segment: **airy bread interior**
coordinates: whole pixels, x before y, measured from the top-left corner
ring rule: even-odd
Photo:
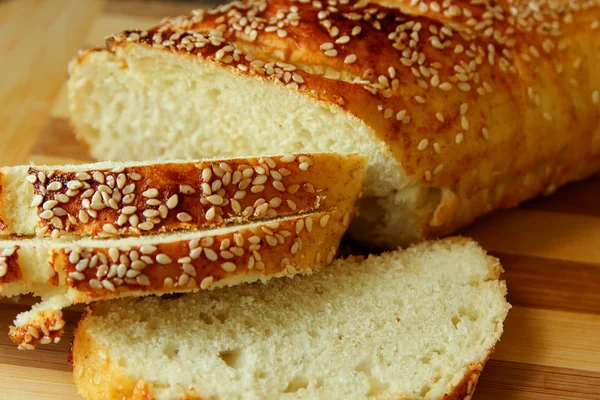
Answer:
[[[160,400],[179,399],[191,391],[203,398],[220,399],[257,398],[353,399],[374,396],[381,398],[441,399],[458,385],[472,364],[483,364],[502,333],[502,324],[510,305],[505,301],[506,283],[497,279],[502,267],[475,243],[460,238],[421,244],[404,251],[372,256],[361,262],[355,259],[340,260],[313,276],[274,280],[266,284],[253,284],[188,295],[175,299],[160,298],[130,299],[98,304],[82,323],[77,338],[83,335],[96,345],[86,349],[75,346],[75,376],[84,374],[77,360],[108,366],[109,370],[97,370],[96,383],[144,379],[149,383],[152,395]],[[81,392],[86,396],[90,379],[76,380]]]
[[[88,53],[84,62],[71,69],[70,88],[71,113],[78,135],[87,143],[93,156],[99,159],[136,160],[151,158],[194,158],[210,156],[226,157],[279,152],[312,152],[333,151],[343,153],[357,152],[370,158],[366,173],[364,196],[360,202],[361,212],[351,227],[351,231],[361,232],[366,225],[372,233],[368,239],[361,235],[361,240],[392,246],[412,241],[420,235],[423,223],[439,203],[440,193],[438,189],[426,187],[405,176],[385,143],[378,139],[366,124],[338,108],[312,99],[278,83],[261,78],[244,76],[201,59],[131,45],[124,49],[117,47],[114,53],[105,51]]]

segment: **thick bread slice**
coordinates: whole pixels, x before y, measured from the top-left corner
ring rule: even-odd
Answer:
[[[343,156],[333,153],[320,153],[188,161],[154,162],[99,163],[83,165],[0,167],[0,235],[20,235],[57,236],[67,233],[105,237],[121,235],[134,235],[181,230],[200,229],[318,211],[350,209],[361,193],[366,158],[356,155]]]
[[[475,243],[466,239],[452,238],[437,242],[424,243],[408,249],[370,257],[362,262],[357,259],[338,260],[313,276],[271,281],[266,285],[247,285],[188,295],[175,299],[161,298],[130,299],[95,304],[81,320],[76,330],[72,353],[75,382],[84,398],[97,400],[146,399],[172,400],[187,399],[470,399],[483,366],[503,331],[503,322],[510,306],[505,300],[506,286],[499,278],[502,269],[497,259],[490,257]]]
[[[261,154],[276,151],[322,151],[357,152],[369,156],[364,197],[360,202],[361,212],[350,231],[360,241],[393,246],[427,236],[445,234],[492,210],[513,205],[575,179],[580,179],[600,170],[600,28],[600,2],[596,0],[550,1],[471,1],[433,2],[406,0],[381,0],[393,9],[360,0],[321,2],[282,0],[234,1],[212,10],[197,10],[190,16],[170,19],[151,29],[127,31],[108,40],[106,47],[85,51],[71,64],[69,87],[70,108],[76,132],[96,158],[129,159],[215,155]]]
[[[331,263],[351,218],[349,212],[331,211],[291,217],[264,222],[200,232],[171,233],[162,235],[113,239],[85,239],[61,243],[50,238],[19,241],[0,241],[0,266],[5,273],[0,279],[0,294],[11,295],[33,292],[44,300],[31,310],[18,316],[10,333],[11,339],[25,349],[33,348],[37,342],[50,342],[60,335],[60,329],[43,329],[59,325],[62,318],[61,309],[71,304],[121,297],[186,292],[258,281],[266,281],[274,277],[311,273],[313,269]]]

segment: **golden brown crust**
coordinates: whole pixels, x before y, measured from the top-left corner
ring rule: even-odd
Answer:
[[[58,343],[61,339],[64,329],[65,322],[62,311],[56,310],[49,311],[44,310],[37,315],[35,319],[24,325],[18,327],[12,326],[9,329],[9,338],[17,345],[19,350],[33,350],[38,343],[43,344]]]
[[[78,302],[85,302],[147,292],[156,294],[193,291],[217,286],[247,276],[252,280],[283,274],[292,275],[301,272],[308,272],[314,267],[330,263],[335,255],[341,238],[347,227],[350,217],[345,213],[335,211],[330,213],[313,213],[306,216],[279,221],[267,222],[252,228],[244,227],[225,234],[213,235],[204,234],[198,239],[127,247],[126,249],[114,247],[85,247],[73,246],[52,250],[50,263],[57,272],[62,283],[78,294],[72,298]]]
[[[487,358],[481,363],[477,362],[471,364],[467,367],[467,371],[463,378],[458,385],[453,388],[451,392],[445,395],[441,400],[471,400],[473,394],[476,388],[477,382],[487,360]]]
[[[141,45],[210,61],[235,73],[280,82],[334,108],[342,109],[367,124],[388,146],[406,174],[445,193],[436,213],[423,223],[423,235],[434,236],[447,233],[492,210],[512,206],[569,181],[586,177],[600,169],[600,77],[595,71],[600,63],[600,2],[594,0],[539,2],[501,0],[476,4],[466,0],[447,2],[399,0],[377,1],[391,8],[362,1],[323,2],[278,0],[234,2],[209,11],[199,10],[186,18],[178,17],[146,31],[127,31],[107,41],[108,52]],[[84,62],[89,53],[84,53],[77,62]]]
[[[16,245],[11,247],[5,248],[0,248],[0,285],[8,283],[16,282],[22,279],[22,274],[21,270],[19,266],[18,254],[18,250],[21,246]]]
[[[284,156],[202,161],[185,163],[167,163],[119,167],[113,169],[89,166],[72,173],[73,168],[29,167],[27,181],[33,186],[32,197],[16,205],[23,208],[24,203],[33,203],[38,221],[37,236],[71,233],[104,237],[147,234],[180,230],[202,229],[249,221],[270,219],[309,212],[351,208],[361,192],[365,159],[359,156],[343,156],[336,154],[298,154]],[[35,232],[15,232],[8,229],[5,233],[33,234]]]
[[[52,245],[50,240],[37,242],[48,244],[49,265],[54,269],[67,303],[86,303],[98,300],[144,295],[189,292],[298,274],[310,274],[312,270],[331,263],[352,217],[352,211],[320,212],[233,229],[226,233],[207,233],[189,234],[188,238],[175,241],[166,238],[147,241],[142,245],[133,244],[125,247],[117,241],[111,246],[102,241],[89,241],[85,244]],[[42,311],[28,318],[17,327],[11,327],[11,339],[23,349],[33,349],[40,340],[33,340],[25,334],[31,330],[39,330],[43,324],[56,326],[56,312]]]

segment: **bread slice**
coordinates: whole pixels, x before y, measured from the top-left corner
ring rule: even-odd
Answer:
[[[203,155],[228,156],[277,152],[321,151],[354,152],[369,156],[361,213],[350,230],[357,240],[377,245],[397,246],[420,238],[446,234],[495,209],[512,206],[574,179],[581,179],[600,170],[600,35],[595,21],[600,19],[599,1],[537,1],[534,9],[528,1],[468,1],[436,2],[396,0],[344,1],[245,0],[232,2],[209,10],[196,10],[188,16],[169,19],[150,29],[127,31],[110,38],[104,47],[83,52],[71,65],[68,91],[72,119],[77,135],[98,159],[188,158]]]
[[[356,257],[338,261],[310,277],[298,277],[187,295],[177,298],[128,299],[94,304],[77,326],[72,351],[76,387],[85,398],[94,400],[147,399],[166,400],[197,399],[470,399],[481,371],[503,330],[503,322],[511,305],[505,301],[506,285],[498,279],[502,269],[497,259],[489,256],[475,243],[467,239],[451,238],[442,241],[423,243],[402,251],[391,252],[361,260]]]
[[[38,342],[49,343],[61,335],[62,308],[74,303],[85,303],[103,299],[194,291],[257,281],[266,281],[274,277],[311,273],[315,269],[331,263],[336,253],[341,239],[351,219],[350,212],[331,211],[314,213],[239,226],[227,227],[208,231],[175,233],[118,239],[95,239],[91,238],[62,242],[48,238],[17,241],[0,241],[0,294],[9,295],[32,293],[42,297],[43,301],[31,310],[18,316],[10,332],[11,339],[25,349],[33,349]]]
[[[72,234],[111,237],[119,235],[136,235],[179,230],[201,229],[319,211],[350,209],[361,194],[365,160],[363,156],[322,153],[186,161],[156,162],[109,162],[81,165],[0,167],[0,235],[35,235],[42,236]]]

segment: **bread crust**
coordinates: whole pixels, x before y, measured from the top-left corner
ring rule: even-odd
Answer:
[[[92,49],[73,62],[70,75],[77,74],[78,65],[89,62],[95,52],[111,52],[118,60],[142,46],[173,55],[173,63],[199,58],[236,74],[248,75],[266,82],[279,82],[334,110],[342,111],[366,124],[397,161],[406,175],[426,186],[440,189],[443,197],[421,223],[420,236],[444,235],[495,209],[514,206],[531,197],[548,192],[565,183],[589,176],[600,169],[600,77],[594,72],[600,64],[600,30],[594,25],[600,16],[599,1],[541,2],[533,12],[528,2],[499,0],[492,5],[475,5],[466,0],[443,4],[403,0],[375,2],[381,5],[353,1],[320,8],[311,2],[280,0],[233,2],[210,11],[198,10],[188,17],[176,17],[148,30],[127,31],[108,40],[105,49]],[[277,73],[264,66],[269,63],[283,62],[293,74]],[[262,18],[255,24],[242,25],[239,21],[252,15]],[[85,130],[74,115],[77,131]],[[201,35],[206,39],[195,41],[192,34]]]
[[[103,400],[158,400],[153,396],[151,385],[142,377],[134,377],[130,376],[110,358],[108,348],[95,340],[89,332],[89,319],[95,311],[103,312],[94,305],[90,305],[86,310],[75,330],[69,358],[74,370],[74,382],[80,394],[86,399]],[[480,375],[487,361],[493,352],[495,347],[491,347],[486,353],[466,366],[464,374],[461,380],[439,400],[470,400],[475,390]],[[498,260],[494,257],[486,256],[489,273],[485,280],[499,280],[503,270]],[[449,245],[459,245],[473,242],[470,238],[460,237],[449,237],[438,242]],[[191,392],[184,395],[180,400],[199,400],[203,398]],[[498,339],[503,331],[502,321],[496,327],[494,334]],[[506,285],[504,281],[499,281],[504,290],[504,298],[506,295]],[[397,394],[402,399],[403,394]]]
[[[155,294],[182,293],[258,281],[266,281],[272,278],[300,274],[306,274],[331,263],[351,219],[351,212],[332,211],[316,213],[249,226],[242,226],[224,233],[189,235],[184,239],[176,240],[165,238],[146,241],[142,244],[121,244],[116,240],[107,245],[101,241],[76,242],[65,245],[53,245],[50,240],[36,242],[48,244],[47,261],[55,272],[45,289],[51,294],[43,300],[62,299],[61,307],[74,303],[87,303],[100,300]],[[22,349],[33,349],[37,343],[51,343],[61,334],[43,335],[27,334],[40,331],[43,325],[56,326],[57,307],[48,305],[50,309],[28,314],[25,322],[11,328],[9,336]],[[45,261],[32,259],[34,263]],[[44,282],[30,282],[40,285]],[[59,329],[49,329],[53,332]]]
[[[5,214],[34,214],[35,225],[19,226],[22,218],[14,221],[13,226],[0,223],[0,235],[18,235],[57,236],[71,234],[111,237],[122,235],[141,235],[183,230],[205,229],[245,222],[264,220],[311,212],[351,208],[361,193],[366,158],[356,155],[344,156],[333,153],[321,153],[266,157],[257,157],[172,163],[95,164],[80,166],[32,167],[24,174],[23,167],[5,168],[0,178],[1,185],[10,177],[15,184],[28,186],[26,194],[0,190],[0,210]]]

